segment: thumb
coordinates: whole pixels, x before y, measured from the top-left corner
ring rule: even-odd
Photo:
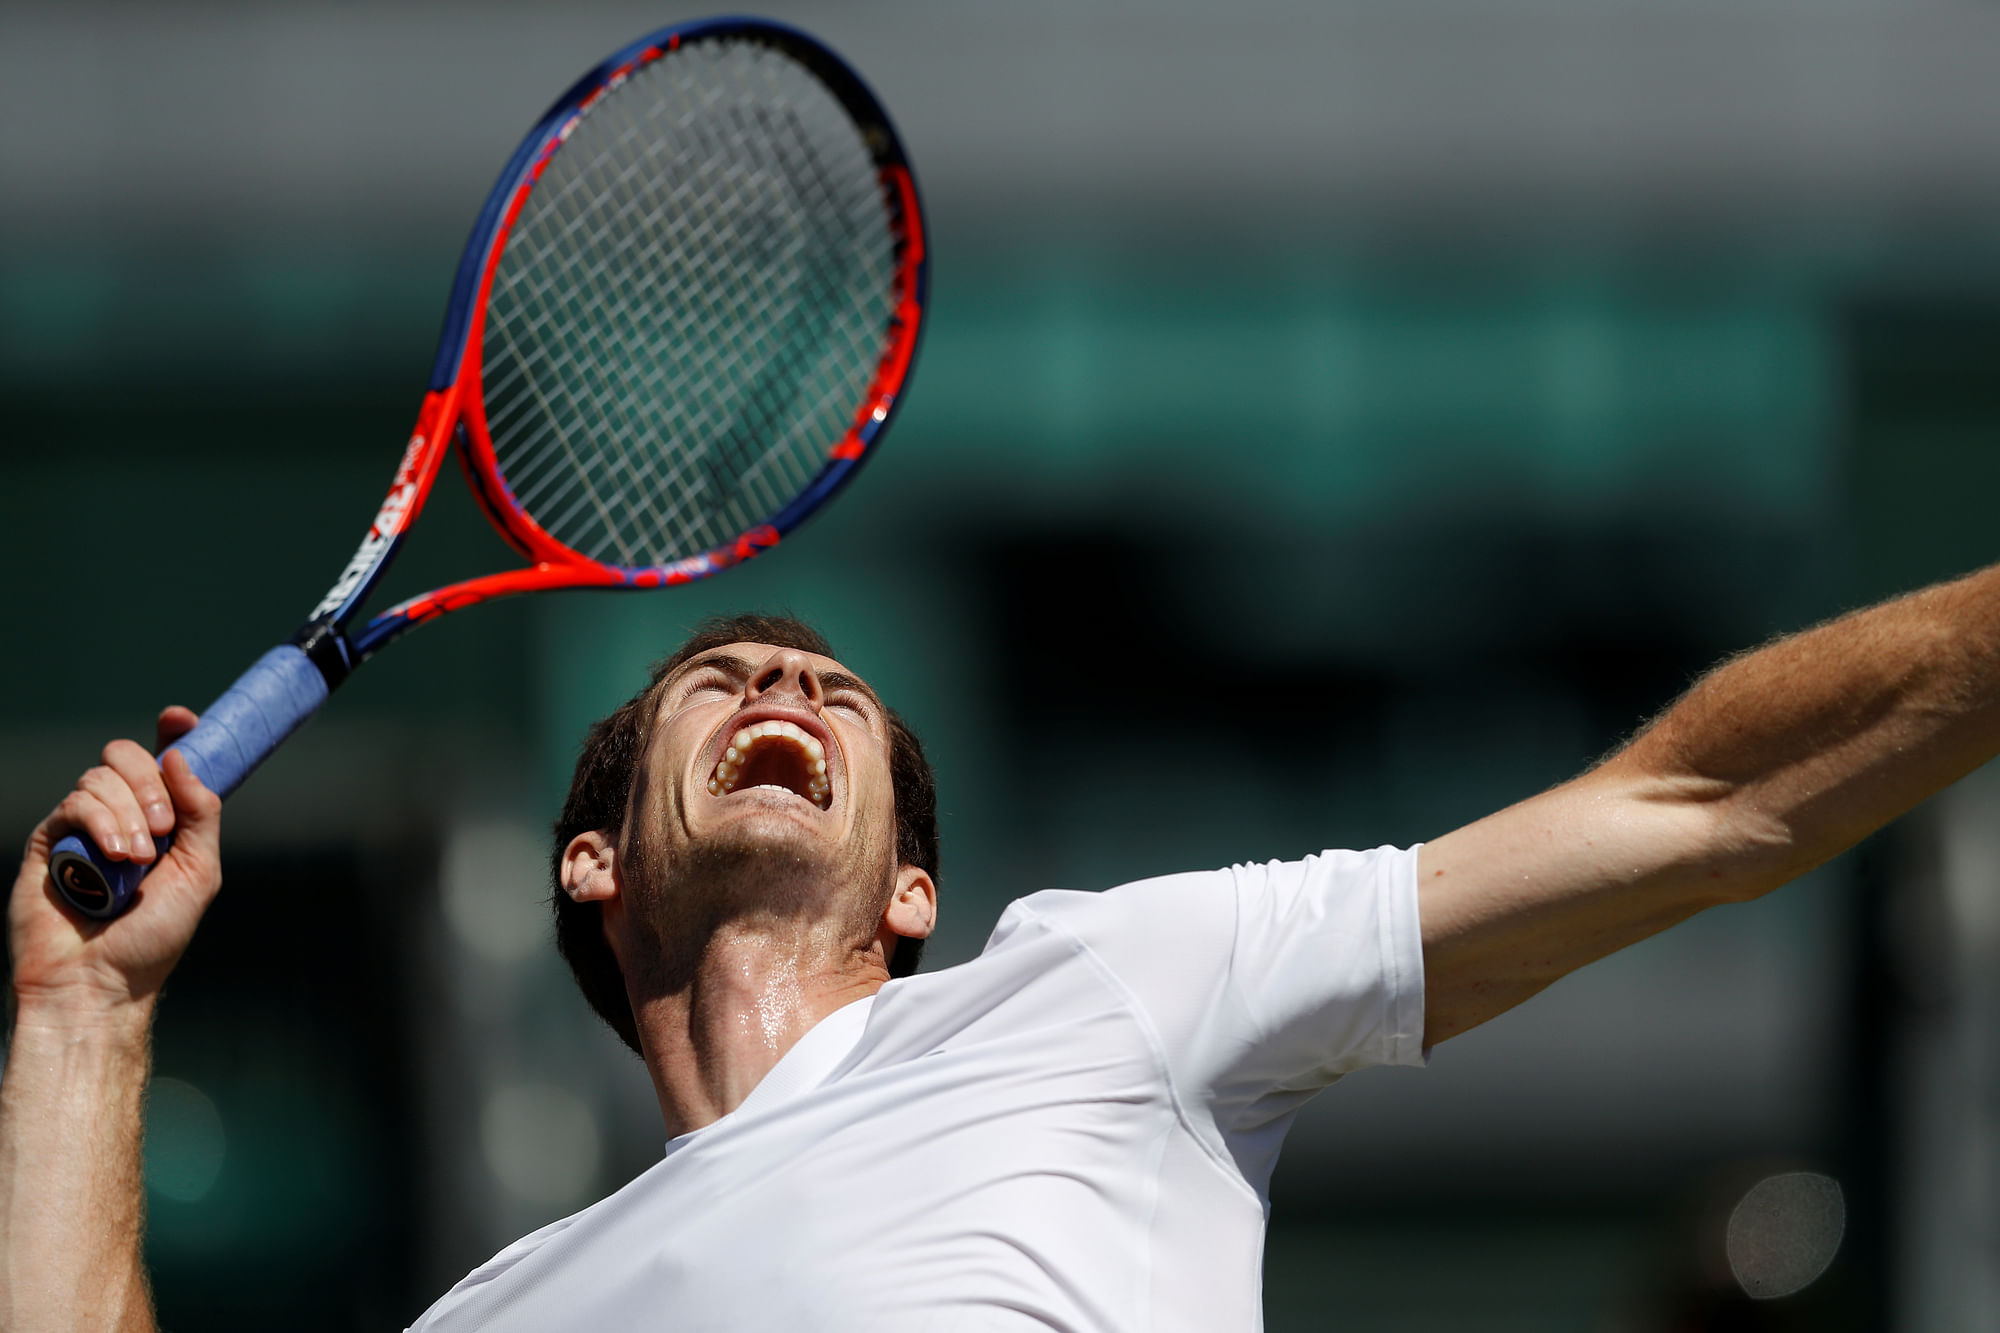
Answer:
[[[185,735],[195,727],[199,717],[191,710],[182,705],[172,705],[160,711],[156,723],[157,744],[155,748],[157,753]]]
[[[178,750],[170,750],[161,761],[160,768],[176,812],[175,851],[185,853],[208,866],[219,865],[219,830],[222,799],[205,786],[193,771],[185,754]]]

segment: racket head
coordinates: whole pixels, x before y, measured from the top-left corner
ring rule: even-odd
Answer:
[[[479,503],[515,548],[565,581],[640,588],[701,579],[776,544],[850,479],[896,412],[916,351],[927,297],[928,261],[921,204],[905,150],[879,101],[851,68],[805,32],[771,21],[725,17],[659,30],[613,54],[559,98],[517,149],[483,208],[458,270],[430,387],[455,399],[459,454]]]

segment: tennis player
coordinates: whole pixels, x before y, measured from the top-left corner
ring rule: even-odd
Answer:
[[[798,622],[747,617],[708,625],[587,740],[554,850],[560,941],[592,1003],[646,1060],[668,1137],[663,1159],[609,1198],[514,1243],[440,1299],[415,1325],[422,1330],[1136,1330],[1256,1329],[1267,1183],[1288,1125],[1311,1094],[1361,1065],[1422,1062],[1428,1048],[1519,1003],[1567,972],[1713,905],[1757,897],[1819,863],[2000,751],[2000,567],[1843,618],[1721,665],[1619,753],[1574,780],[1416,849],[1343,852],[1152,880],[1098,894],[1041,892],[1010,906],[977,960],[937,973],[905,975],[940,906],[931,781],[919,747],[883,701]],[[156,995],[220,884],[219,805],[181,762],[117,740],[31,836],[10,905],[15,1023],[0,1105],[0,1323],[16,1329],[151,1329],[140,1236],[140,1113]],[[116,855],[153,860],[159,834],[178,835],[130,915],[98,928],[64,915],[46,881],[50,841],[78,828]],[[1079,644],[1072,688],[1118,708],[1122,674],[1172,668],[1129,644]],[[1235,678],[1186,682],[1282,727],[1285,705]],[[160,720],[165,739],[194,720],[172,708]]]

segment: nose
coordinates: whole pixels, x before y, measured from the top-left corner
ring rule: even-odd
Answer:
[[[745,691],[745,702],[751,703],[768,698],[779,701],[791,696],[815,713],[820,711],[823,700],[823,689],[817,674],[804,654],[794,650],[782,649],[776,651],[753,671]]]

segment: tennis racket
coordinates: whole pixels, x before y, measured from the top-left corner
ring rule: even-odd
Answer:
[[[359,547],[293,638],[262,656],[176,744],[206,786],[226,797],[365,660],[415,625],[497,596],[567,587],[648,589],[701,579],[773,547],[849,480],[888,424],[911,369],[926,300],[927,266],[920,203],[906,154],[881,105],[846,63],[805,33],[771,22],[727,17],[660,30],[613,54],[560,97],[515,150],[480,213],[457,269],[428,390],[389,490]],[[363,621],[357,615],[419,515],[448,450],[455,448],[474,497],[526,566],[430,590]],[[61,897],[85,918],[109,919],[130,908],[146,869],[69,835],[52,850],[51,875]]]

